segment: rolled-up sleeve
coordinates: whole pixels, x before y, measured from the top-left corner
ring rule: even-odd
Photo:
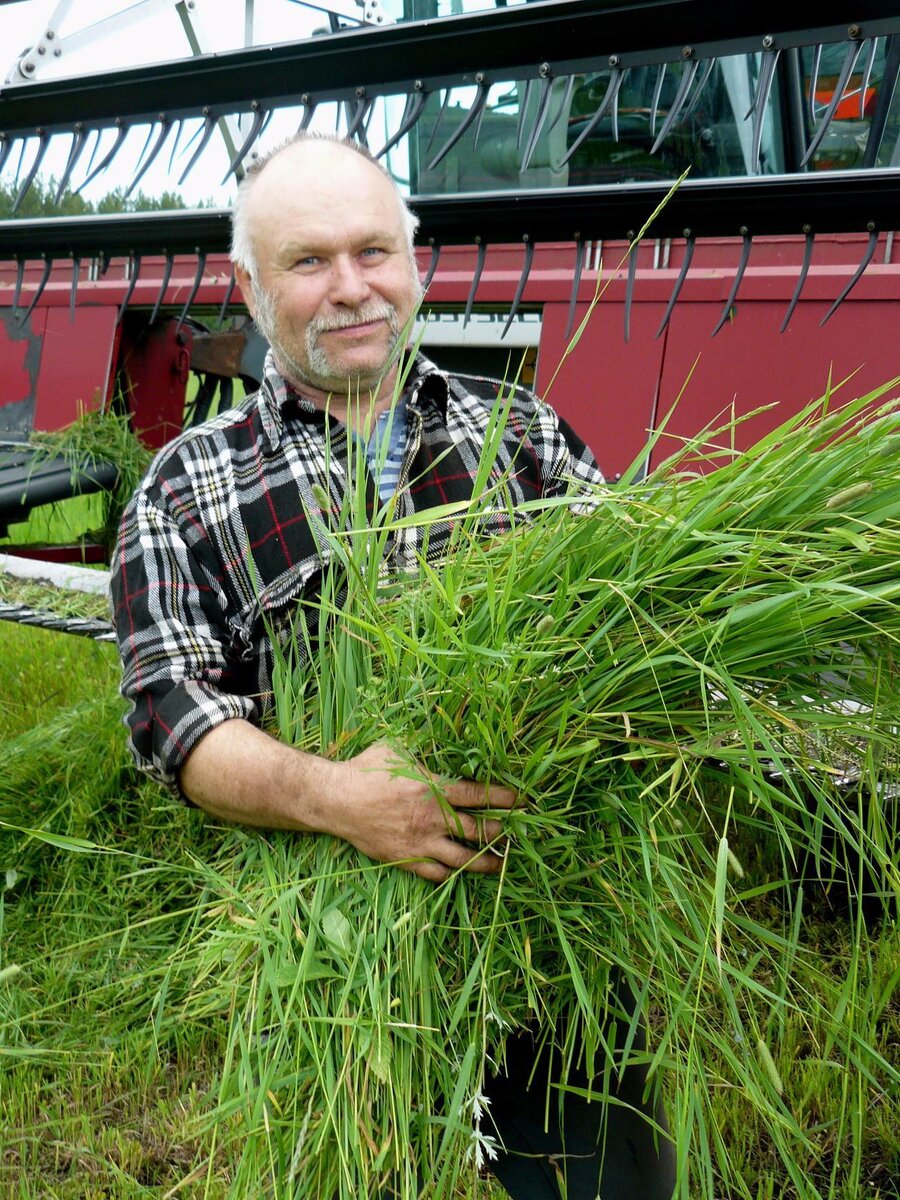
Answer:
[[[134,496],[123,517],[112,567],[111,588],[112,610],[123,667],[122,692],[131,705],[125,720],[130,736],[130,746],[138,766],[177,792],[177,772],[196,744],[219,723],[232,718],[257,719],[259,707],[247,691],[242,665],[230,650],[225,597],[213,563],[203,563],[203,545],[190,545],[181,526],[160,504],[146,483]]]

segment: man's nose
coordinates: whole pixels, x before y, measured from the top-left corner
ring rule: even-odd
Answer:
[[[329,297],[332,304],[350,307],[357,307],[369,297],[371,290],[362,267],[353,256],[339,256],[332,261]]]

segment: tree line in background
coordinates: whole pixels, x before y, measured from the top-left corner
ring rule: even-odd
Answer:
[[[58,180],[51,177],[47,179],[36,178],[15,214],[16,218],[56,217],[162,210],[184,209],[189,207],[177,192],[167,191],[158,196],[149,196],[141,191],[126,197],[126,186],[115,188],[95,202],[87,200],[78,192],[67,189],[57,203]],[[6,220],[13,217],[13,209],[19,186],[14,180],[0,183],[0,219]],[[207,201],[199,207],[212,206],[212,201]]]

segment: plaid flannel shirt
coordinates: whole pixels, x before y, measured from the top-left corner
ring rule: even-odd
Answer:
[[[292,392],[268,358],[262,387],[235,408],[179,436],[160,452],[125,512],[112,568],[113,611],[123,668],[122,693],[133,705],[126,719],[136,764],[175,789],[178,770],[197,742],[219,723],[234,717],[261,723],[269,709],[273,655],[268,631],[316,581],[328,564],[314,525],[327,495],[338,514],[348,482],[347,428]],[[398,518],[471,497],[488,422],[504,386],[485,378],[445,375],[420,354],[407,379],[407,439],[396,499]],[[504,486],[509,506],[603,482],[588,448],[553,410],[524,389],[517,388],[490,482],[507,477]],[[412,524],[392,535],[389,561],[393,570],[415,567],[423,547],[423,529]],[[427,557],[439,554],[449,535],[450,521],[429,527]],[[369,481],[369,508],[378,503],[375,485]]]

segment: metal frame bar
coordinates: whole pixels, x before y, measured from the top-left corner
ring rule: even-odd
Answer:
[[[228,114],[249,110],[252,101],[274,107],[296,104],[301,93],[336,99],[353,99],[357,87],[365,83],[369,97],[412,91],[416,80],[427,81],[427,89],[474,82],[475,71],[490,71],[495,78],[538,78],[548,66],[556,76],[579,72],[586,61],[613,55],[619,68],[758,51],[764,44],[783,48],[900,32],[896,0],[855,0],[853,8],[831,0],[818,3],[815,27],[801,26],[792,6],[770,0],[736,8],[703,0],[653,0],[598,10],[597,0],[542,0],[522,6],[383,27],[343,31],[324,37],[82,77],[0,87],[0,128],[9,135],[41,127],[56,130],[156,115],[164,95],[168,118],[195,115],[200,104]]]
[[[685,181],[659,215],[651,232],[656,237],[737,236],[748,225],[753,235],[799,234],[808,227],[819,233],[857,232],[868,227],[881,231],[895,229],[900,211],[900,168],[866,171]],[[609,189],[594,187],[537,190],[518,194],[502,191],[410,198],[420,218],[419,244],[521,243],[526,234],[532,242],[580,241],[585,238],[622,238],[657,207],[669,190],[666,183],[631,183]],[[85,257],[160,254],[174,255],[223,252],[229,248],[231,226],[228,208],[164,212],[0,221],[0,260]]]

